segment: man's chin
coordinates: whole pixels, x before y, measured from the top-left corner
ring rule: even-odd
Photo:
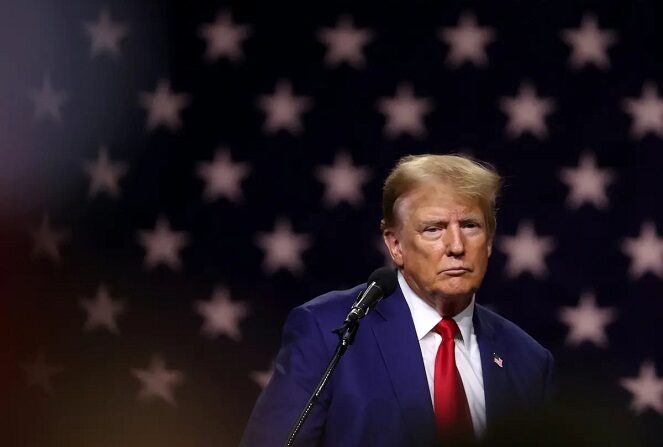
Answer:
[[[472,297],[474,295],[475,289],[466,285],[457,285],[447,284],[443,287],[441,287],[434,291],[434,296],[435,296],[446,301],[469,301]]]

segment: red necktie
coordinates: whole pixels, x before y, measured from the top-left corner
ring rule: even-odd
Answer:
[[[441,440],[465,440],[473,438],[473,427],[467,399],[459,372],[456,366],[454,337],[459,331],[458,324],[452,319],[444,318],[432,329],[443,337],[436,355],[434,377],[434,407],[437,430]]]

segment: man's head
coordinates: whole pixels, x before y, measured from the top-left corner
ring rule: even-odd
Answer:
[[[459,306],[461,311],[479,286],[485,274],[496,226],[495,203],[501,181],[499,175],[490,167],[461,156],[447,155],[406,156],[399,161],[386,180],[383,190],[383,218],[381,224],[384,239],[394,263],[399,267],[408,283],[418,295],[431,303],[455,304],[451,308]]]

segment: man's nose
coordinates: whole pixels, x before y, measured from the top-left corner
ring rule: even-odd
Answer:
[[[446,254],[449,256],[461,256],[464,252],[464,244],[463,235],[459,225],[457,224],[452,224],[447,227],[445,234],[445,241]]]

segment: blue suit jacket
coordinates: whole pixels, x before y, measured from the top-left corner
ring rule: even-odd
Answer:
[[[377,305],[362,321],[355,340],[341,360],[322,397],[301,430],[296,446],[421,446],[429,447],[435,443],[434,415],[419,344],[410,312],[401,290],[398,286],[396,291]],[[241,443],[242,447],[282,446],[295,422],[322,375],[338,343],[338,337],[331,332],[342,323],[357,295],[365,286],[359,286],[349,290],[327,293],[293,310],[285,323],[281,348],[277,357],[273,377],[259,398],[248,423]],[[488,429],[507,413],[532,409],[544,402],[550,389],[553,363],[552,355],[516,325],[480,305],[476,305],[473,321],[481,354]],[[495,361],[495,355],[502,359],[502,368]]]

